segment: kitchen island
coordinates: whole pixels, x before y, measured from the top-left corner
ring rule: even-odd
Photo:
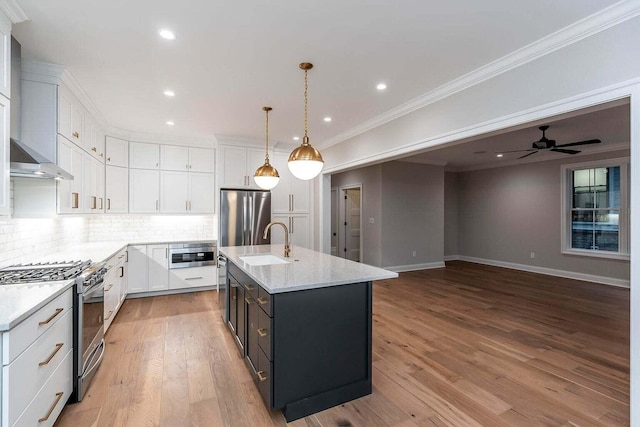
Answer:
[[[397,273],[294,246],[290,257],[285,259],[283,245],[261,245],[257,246],[225,247],[218,249],[227,259],[226,296],[226,321],[251,372],[262,397],[269,408],[281,410],[288,422],[372,393],[372,281],[398,277]]]

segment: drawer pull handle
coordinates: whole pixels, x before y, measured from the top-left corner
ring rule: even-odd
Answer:
[[[111,310],[108,315],[105,319],[106,320],[110,319],[113,313],[113,311]]]
[[[259,328],[258,330],[257,328],[257,332],[260,337],[264,337],[267,336],[267,330],[263,328]]]
[[[57,393],[56,394],[56,398],[52,405],[49,409],[45,417],[39,419],[38,422],[41,423],[47,421],[62,397],[64,393],[63,392],[59,392]]]
[[[105,292],[107,292],[111,290],[111,289],[114,285],[112,284],[111,283],[107,289],[105,289]]]
[[[195,277],[185,278],[185,280],[194,280],[203,279],[203,277],[201,276],[197,276],[199,277]]]
[[[264,375],[264,371],[259,371],[256,373],[260,382],[263,382],[267,380],[268,378]]]
[[[259,297],[258,299],[257,297],[257,302],[261,305],[267,304],[268,302],[265,298]]]
[[[40,321],[39,324],[40,326],[45,325],[49,323],[65,309],[62,308],[58,308],[54,311],[56,312],[53,314],[47,319],[43,321]]]
[[[249,291],[252,291],[256,289],[255,286],[247,284],[245,284],[245,289]]]
[[[122,265],[120,268],[120,273],[119,277],[121,278],[124,277],[124,268]]]
[[[57,343],[55,349],[45,361],[39,362],[39,366],[43,366],[49,364],[50,362],[64,345],[63,343]]]
[[[249,298],[250,297],[245,297],[245,302],[248,304],[252,304],[254,302],[253,299]]]
[[[79,208],[79,193],[75,192],[72,192],[71,195],[72,195],[72,199],[71,208],[75,208],[73,209]]]

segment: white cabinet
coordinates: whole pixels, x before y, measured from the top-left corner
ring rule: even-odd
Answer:
[[[0,11],[0,94],[5,96],[7,99],[11,98],[10,90],[11,88],[11,74],[10,76],[11,68],[11,34],[12,22]]]
[[[72,287],[17,325],[2,335],[2,426],[52,426],[72,393],[73,362],[73,312],[72,308],[74,287]]]
[[[180,171],[203,172],[214,173],[214,150],[212,149],[166,145],[161,145],[161,159],[160,168],[164,170]]]
[[[0,96],[0,216],[5,216],[9,215],[10,209],[10,189],[9,166],[10,168],[9,149],[10,145],[9,140],[9,121],[10,101],[3,96]]]
[[[160,201],[160,211],[163,213],[214,213],[214,197],[215,187],[214,174],[210,173],[200,173],[169,171],[161,171],[160,176],[160,186],[161,190]]]
[[[204,286],[212,286],[216,284],[216,278],[217,270],[216,266],[203,266],[201,267],[196,267],[172,269],[169,270],[169,289],[175,289],[196,288]]]
[[[159,192],[160,180],[159,171],[155,170],[135,169],[129,169],[129,209],[130,213],[159,213]]]
[[[64,86],[58,86],[58,133],[79,146],[83,148],[84,132],[84,122],[85,116],[82,107],[72,94]]]
[[[129,165],[129,142],[121,139],[109,136],[106,136],[105,140],[106,158],[106,164],[111,166],[128,167]]]
[[[289,154],[276,152],[271,158],[271,163],[278,171],[280,176],[280,180],[277,186],[271,190],[272,196],[272,211],[275,213],[310,213],[310,204],[311,182],[299,179],[293,176],[290,172],[287,165]]]
[[[132,294],[144,292],[149,292],[149,259],[147,255],[147,245],[130,245],[128,248],[127,294]]]
[[[151,143],[129,142],[129,164],[130,168],[141,169],[151,169],[155,170],[159,169],[160,155],[160,145]]]
[[[82,189],[83,181],[84,156],[83,152],[79,147],[58,135],[58,165],[65,170],[74,176],[74,180],[62,180],[57,182],[57,212],[61,214],[74,213],[82,213],[84,208],[83,202],[84,198]]]
[[[241,147],[219,145],[219,164],[218,168],[221,180],[220,187],[227,188],[259,188],[253,180],[253,176],[258,167],[264,164],[264,160],[265,154],[264,150]]]
[[[85,213],[100,213],[104,212],[104,181],[105,177],[104,166],[99,160],[86,153],[84,155],[83,183],[82,192],[84,199],[83,204]]]
[[[104,132],[98,125],[91,116],[87,114],[84,118],[84,135],[82,142],[84,150],[102,163],[104,163],[105,155],[105,137]]]
[[[279,221],[287,225],[289,232],[289,244],[309,249],[312,249],[311,228],[311,224],[309,215],[303,214],[272,214],[272,221]],[[271,243],[274,244],[284,244],[284,236],[280,229],[274,230],[272,229],[270,233]]]
[[[168,245],[164,244],[165,245],[147,245],[147,253],[149,258],[148,265],[148,275],[149,291],[153,291],[168,290]]]
[[[108,270],[104,277],[104,326],[105,334],[114,319],[123,301],[126,294],[126,251],[124,248],[107,261],[106,267]]]
[[[129,174],[129,168],[123,167],[105,165],[105,197],[106,203],[105,207],[107,213],[127,213],[128,211]]]

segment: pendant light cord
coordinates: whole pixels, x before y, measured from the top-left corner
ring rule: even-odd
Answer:
[[[268,111],[269,110],[265,111],[266,115],[266,130],[265,134],[266,134],[265,154],[265,163],[267,163],[268,165],[269,159],[268,150],[269,130],[269,124]]]
[[[307,119],[308,113],[308,70],[303,70],[305,71],[304,84],[304,136],[303,143],[308,144],[308,117]]]

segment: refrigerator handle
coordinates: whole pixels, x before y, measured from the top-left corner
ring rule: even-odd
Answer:
[[[247,195],[243,195],[243,214],[242,235],[242,245],[246,245],[247,243],[248,218],[248,199]]]
[[[252,245],[254,244],[254,200],[253,196],[249,196],[249,206],[250,224],[248,229],[250,234],[249,237],[249,244]]]

